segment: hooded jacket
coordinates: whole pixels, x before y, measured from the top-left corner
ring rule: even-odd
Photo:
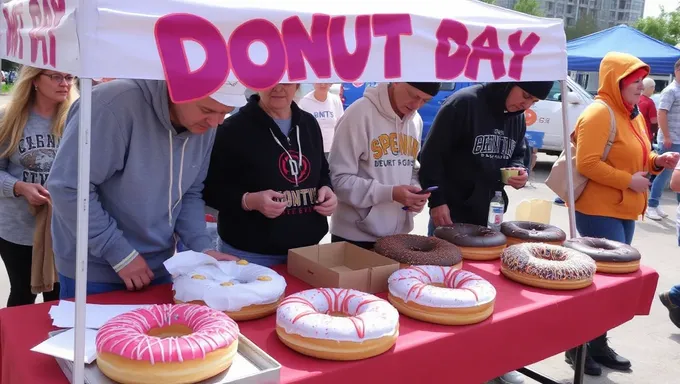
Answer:
[[[318,189],[324,186],[331,186],[328,165],[324,153],[321,130],[315,118],[292,103],[291,129],[287,138],[273,120],[259,105],[259,95],[251,95],[246,106],[228,118],[218,127],[204,194],[207,205],[218,210],[218,232],[221,240],[239,250],[265,255],[286,255],[289,249],[317,244],[328,232],[328,219],[314,210]],[[258,211],[245,211],[241,205],[243,195],[247,192],[251,193],[270,189],[282,193],[288,205],[282,215],[271,220]],[[298,168],[297,184],[290,167],[288,153],[292,156]]]
[[[513,112],[505,112],[505,100],[515,83],[491,83],[467,87],[451,95],[442,106],[434,120],[421,154],[420,182],[423,188],[438,186],[439,190],[433,191],[428,202],[431,209],[444,204],[448,205],[453,222],[487,225],[490,202],[496,191],[502,191],[507,211],[508,201],[501,178],[501,167],[524,167],[526,125],[523,111]]]
[[[599,73],[599,88],[596,98],[603,101],[612,108],[615,115],[617,130],[615,140],[605,161],[600,160],[610,132],[610,115],[605,105],[594,103],[587,107],[577,121],[575,132],[572,137],[576,144],[576,167],[578,172],[590,180],[574,206],[577,211],[585,214],[635,220],[645,211],[647,204],[647,192],[638,193],[628,188],[633,174],[641,171],[655,173],[662,171],[654,166],[657,155],[651,151],[644,118],[640,113],[632,114],[624,104],[619,84],[628,75],[641,68],[650,69],[645,63],[632,55],[614,52],[606,54],[601,63]]]
[[[418,185],[417,174],[419,167],[417,159],[423,122],[419,114],[415,111],[401,118],[394,112],[389,99],[388,84],[381,84],[376,87],[367,88],[363,96],[350,106],[338,123],[329,159],[332,180],[338,199],[338,206],[331,219],[331,233],[351,241],[374,242],[379,237],[396,234],[409,233],[413,228],[414,213],[402,210],[403,206],[392,199],[392,187],[400,185]]]
[[[162,263],[175,253],[176,233],[188,248],[198,252],[215,248],[206,231],[204,203],[201,194],[214,138],[214,129],[202,135],[195,135],[184,129],[173,127],[170,118],[167,84],[163,81],[137,80],[116,80],[96,86],[92,92],[91,148],[89,205],[88,260],[88,282],[124,283],[116,273],[138,255],[142,255],[157,279],[168,274]],[[46,185],[51,195],[53,206],[52,230],[56,269],[66,277],[75,278],[77,218],[78,140],[80,105],[79,99],[72,106],[67,117],[66,128]]]

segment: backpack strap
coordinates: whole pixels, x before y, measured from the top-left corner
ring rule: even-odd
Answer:
[[[616,125],[616,121],[614,113],[611,107],[607,103],[599,99],[594,101],[603,105],[608,109],[610,117],[610,125],[609,136],[602,155],[601,160],[604,161],[607,159],[609,153],[614,142],[617,130]]]

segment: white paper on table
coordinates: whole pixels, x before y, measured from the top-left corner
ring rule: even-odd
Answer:
[[[164,266],[171,275],[175,276],[189,273],[194,271],[198,267],[204,265],[213,265],[219,267],[220,263],[213,257],[200,252],[190,251],[183,251],[175,254],[164,262]]]
[[[74,362],[74,329],[69,329],[44,341],[30,350],[32,351],[49,355]],[[85,363],[88,364],[92,363],[97,357],[96,346],[96,340],[97,330],[91,329],[85,329]]]
[[[148,306],[152,304],[142,305],[110,305],[86,304],[86,328],[91,329],[99,329],[109,320],[118,315],[139,308]],[[52,325],[59,328],[73,328],[75,325],[75,302],[61,300],[58,305],[51,307],[49,314],[53,321]]]

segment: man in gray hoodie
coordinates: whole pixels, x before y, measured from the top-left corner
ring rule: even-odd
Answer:
[[[150,284],[163,283],[172,281],[162,263],[174,254],[178,237],[191,250],[207,253],[220,260],[228,260],[236,257],[217,252],[206,230],[204,204],[202,197],[203,183],[207,173],[216,127],[233,108],[245,104],[244,87],[227,83],[208,98],[175,105],[169,98],[166,81],[136,80],[116,80],[96,86],[92,93],[91,152],[90,171],[87,293],[92,294],[124,289],[138,290]],[[53,207],[52,230],[55,261],[59,275],[62,299],[75,297],[78,146],[80,102],[76,100],[69,112],[65,131],[46,186],[51,195]]]

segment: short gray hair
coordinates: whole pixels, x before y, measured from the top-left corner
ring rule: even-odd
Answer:
[[[647,77],[643,79],[643,85],[645,89],[652,88],[650,87],[655,87],[655,80],[649,77]]]

